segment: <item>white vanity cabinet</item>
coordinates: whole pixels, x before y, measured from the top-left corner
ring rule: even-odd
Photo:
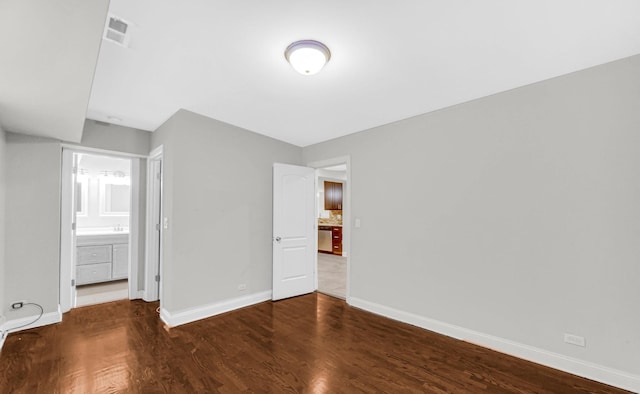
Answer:
[[[116,235],[94,235],[78,236],[76,240],[76,285],[80,285],[104,282],[115,280],[127,279],[128,275],[129,259],[129,255],[128,234],[118,234]]]
[[[129,248],[128,244],[113,244],[112,249],[112,277],[114,280],[119,279],[126,279],[128,275],[129,264]]]

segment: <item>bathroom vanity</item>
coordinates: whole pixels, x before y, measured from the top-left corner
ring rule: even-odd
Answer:
[[[112,234],[102,234],[78,235],[76,239],[76,285],[81,285],[127,279],[129,266],[129,233],[114,233]]]

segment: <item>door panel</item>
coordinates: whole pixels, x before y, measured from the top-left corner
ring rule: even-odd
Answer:
[[[315,280],[315,264],[314,255],[316,248],[314,211],[315,199],[315,188],[314,169],[310,168],[276,163],[274,164],[273,183],[273,300],[276,300],[313,292]]]

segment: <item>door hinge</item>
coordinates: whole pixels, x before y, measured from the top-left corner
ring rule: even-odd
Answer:
[[[156,177],[159,181],[161,178],[161,173],[159,172],[157,174],[156,172]]]
[[[72,170],[73,174],[77,174],[77,166],[74,166]]]
[[[156,275],[155,277],[155,281],[158,282],[160,281],[160,275]]]
[[[75,279],[72,279],[71,282],[71,286],[75,286]]]
[[[157,231],[160,231],[160,224],[158,223],[154,225],[156,226],[155,227]]]
[[[71,228],[74,232],[76,229],[76,223],[72,223]]]

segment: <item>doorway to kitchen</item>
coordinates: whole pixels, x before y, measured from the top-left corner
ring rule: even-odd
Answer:
[[[349,266],[348,262],[349,240],[350,233],[347,225],[349,221],[349,199],[348,158],[341,158],[312,164],[311,166],[316,168],[316,204],[318,236],[317,271],[317,291],[328,295],[346,300],[348,296],[348,286]]]
[[[63,313],[76,307],[124,299],[138,298],[138,213],[140,159],[136,157],[121,156],[98,151],[88,151],[63,148],[61,215],[60,303]]]

